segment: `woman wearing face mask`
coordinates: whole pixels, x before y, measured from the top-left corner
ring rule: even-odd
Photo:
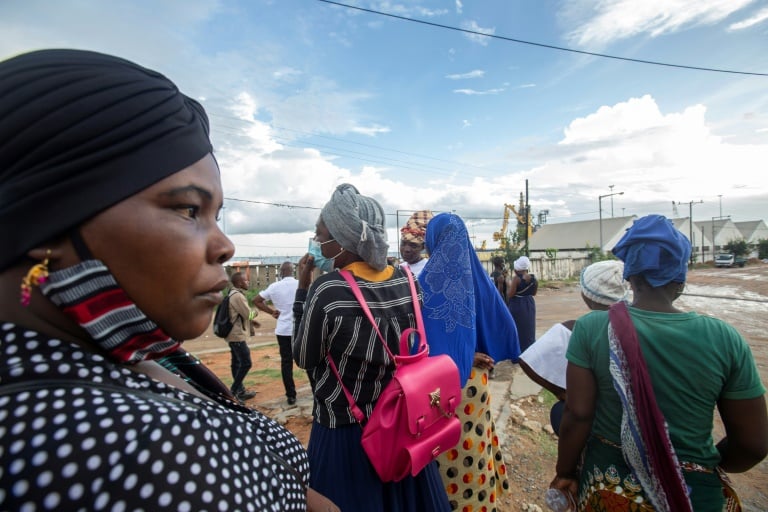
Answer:
[[[299,262],[299,284],[294,307],[295,327],[293,353],[298,366],[307,369],[314,393],[314,420],[308,448],[311,472],[311,486],[335,502],[345,511],[449,511],[450,507],[435,464],[428,465],[416,476],[394,483],[382,483],[371,465],[361,445],[362,430],[350,410],[348,401],[326,358],[333,358],[343,383],[368,418],[380,394],[392,378],[394,366],[345,279],[332,269],[343,269],[352,273],[391,351],[399,354],[399,335],[407,328],[415,327],[414,312],[409,283],[403,270],[386,265],[387,243],[383,210],[376,200],[361,195],[351,184],[339,185],[323,209],[316,225],[316,235],[309,251]],[[317,267],[328,272],[311,283],[312,271]]]
[[[181,347],[181,340],[197,337],[207,328],[228,280],[221,264],[233,256],[233,245],[216,225],[223,198],[218,166],[212,155],[206,114],[200,104],[185,96],[165,76],[119,58],[87,51],[49,50],[26,54],[0,63],[0,277],[0,505],[1,510],[211,510],[338,510],[332,503],[308,488],[308,459],[299,441],[279,424],[257,412],[239,406],[227,387]]]

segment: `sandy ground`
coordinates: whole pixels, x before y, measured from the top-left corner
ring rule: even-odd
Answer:
[[[768,264],[753,263],[744,268],[726,269],[705,268],[691,271],[685,293],[678,303],[679,308],[719,317],[732,324],[749,341],[764,383],[768,381]],[[556,439],[540,432],[533,432],[511,421],[505,428],[505,448],[511,491],[498,502],[499,512],[544,510],[543,495],[553,475],[556,456]],[[262,314],[257,319],[263,323],[251,341],[254,366],[245,385],[260,392],[248,404],[273,416],[284,402],[284,392],[279,376],[279,358],[274,336],[274,319]],[[537,297],[537,333],[542,334],[554,323],[577,317],[587,312],[576,285],[553,285],[541,288]],[[768,459],[746,473],[731,475],[734,484],[742,498],[745,512],[768,511]],[[224,341],[216,337],[209,331],[199,338],[185,343],[186,348],[197,355],[225,381],[230,382],[228,349]],[[306,444],[311,423],[309,412],[309,386],[303,371],[295,369],[294,374],[299,391],[303,414],[287,421],[286,425]],[[528,418],[543,424],[548,422],[548,404],[542,402],[545,392],[540,396],[523,397],[514,402],[527,412]],[[520,371],[511,371],[515,379],[527,379]],[[716,414],[716,439],[722,431]]]

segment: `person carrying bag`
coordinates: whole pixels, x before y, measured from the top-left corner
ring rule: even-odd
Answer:
[[[362,195],[350,183],[338,186],[320,213],[308,252],[298,263],[298,284],[294,306],[293,356],[297,366],[307,370],[313,393],[313,421],[307,449],[310,462],[310,485],[345,511],[388,512],[449,512],[451,508],[431,452],[442,450],[432,445],[425,449],[429,456],[409,444],[411,452],[400,451],[406,461],[393,478],[404,477],[398,481],[382,479],[374,464],[377,456],[370,457],[363,445],[363,436],[374,433],[374,417],[386,408],[383,393],[389,393],[393,378],[402,379],[407,361],[430,360],[425,354],[407,360],[408,350],[401,351],[401,334],[405,333],[406,346],[416,349],[427,339],[418,333],[423,319],[417,319],[414,298],[420,306],[421,292],[415,284],[411,284],[405,271],[389,264],[384,210],[375,199]],[[427,438],[439,407],[449,412],[450,385],[440,384],[425,389],[431,396],[421,393],[420,408],[428,397],[427,410],[413,417],[413,423]],[[344,391],[345,386],[362,414],[358,420]],[[387,438],[382,438],[378,447],[396,451]],[[380,430],[392,429],[395,433],[409,430],[388,424]],[[341,271],[353,274],[354,285],[344,278]],[[358,288],[365,300],[358,300],[352,288]],[[332,359],[340,380],[331,368]],[[397,412],[392,417],[401,418],[405,415]],[[412,393],[408,388],[405,392],[410,400]],[[371,321],[361,301],[375,321]],[[418,471],[424,460],[430,461]],[[316,277],[317,269],[325,273]]]
[[[461,438],[461,425],[454,412],[462,399],[458,367],[448,355],[430,356],[416,289],[412,274],[408,269],[404,269],[411,289],[417,328],[407,328],[400,336],[400,355],[395,355],[390,351],[352,274],[347,271],[340,272],[347,282],[390,357],[395,362],[396,368],[394,376],[379,398],[370,417],[366,419],[364,413],[357,405],[348,389],[344,386],[333,359],[328,355],[329,364],[334,374],[341,384],[353,414],[363,428],[362,445],[372,464],[382,481],[400,481],[409,474],[414,476],[439,455],[455,446]],[[418,349],[415,354],[409,356],[409,338],[413,333],[418,337]]]

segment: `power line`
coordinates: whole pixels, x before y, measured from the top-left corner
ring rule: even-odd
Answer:
[[[401,20],[460,32],[512,42],[556,50],[604,58],[653,65],[685,69],[742,75],[761,76],[768,77],[768,73],[762,73],[741,71],[676,64],[604,54],[547,44],[534,42],[461,28],[393,14],[334,1],[330,0],[317,0],[325,3],[378,15],[385,16]]]
[[[321,210],[321,207],[317,207],[287,204],[262,201],[250,200],[228,197],[224,197],[225,200],[232,201],[248,203],[257,204],[279,207],[291,209],[300,209]]]
[[[330,149],[327,154],[396,167],[414,170],[434,169],[437,174],[444,174],[453,175],[457,170],[416,162],[411,162],[384,156],[325,145],[303,139],[288,139],[273,135],[273,139],[289,147],[304,148],[291,142],[294,140],[314,147]],[[463,170],[469,167],[484,171],[488,173],[499,173],[504,171],[474,164],[416,153],[339,138],[327,136],[316,133],[293,129],[275,125],[270,125],[273,129],[303,134],[308,136],[331,140],[347,144],[351,144],[419,158],[426,159],[458,166]],[[233,120],[244,123],[251,123],[251,121],[231,116],[220,114],[213,111],[208,111],[209,116]],[[220,123],[216,124],[217,129],[226,128],[233,131],[227,133],[239,135],[239,128]],[[364,156],[359,158],[341,152],[345,151],[354,154]]]
[[[323,208],[303,205],[298,205],[263,201],[251,200],[229,197],[224,197],[225,200],[239,202],[257,204],[292,209],[299,209],[320,210]],[[490,221],[502,220],[503,217],[499,216],[500,217],[487,216],[489,217],[461,217],[466,220],[492,220]],[[388,216],[396,216],[396,213],[384,213]]]

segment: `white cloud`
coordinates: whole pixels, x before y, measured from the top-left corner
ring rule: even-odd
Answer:
[[[303,73],[299,70],[289,67],[283,67],[272,72],[273,77],[276,79],[282,80],[280,79],[290,80],[302,75]]]
[[[484,34],[495,35],[495,28],[484,28],[479,26],[475,20],[471,20],[469,21],[465,21],[461,23],[461,28],[477,33],[464,33],[464,36],[473,42],[484,46],[488,45],[490,38],[489,38],[480,34]]]
[[[495,89],[490,89],[482,91],[478,90],[468,89],[454,89],[453,92],[458,94],[471,95],[493,95],[498,94],[506,90],[502,88],[493,88]]]
[[[752,16],[742,21],[734,23],[729,26],[729,30],[735,31],[745,29],[761,23],[768,20],[768,7],[762,9],[756,13]]]
[[[453,80],[469,79],[476,78],[480,78],[485,75],[485,71],[481,70],[474,70],[469,72],[460,74],[452,74],[446,75],[446,78]]]
[[[655,37],[669,33],[673,33],[692,26],[713,24],[722,20],[750,4],[754,0],[701,0],[694,2],[687,0],[645,0],[641,2],[633,0],[607,0],[597,3],[587,0],[581,0],[569,4],[561,15],[566,26],[580,25],[566,37],[580,47],[594,49],[602,48],[611,42],[643,34]]]
[[[383,114],[375,109],[378,91],[365,88],[380,78],[363,68],[366,80],[354,83],[342,74],[334,74],[323,58],[307,64],[280,38],[242,37],[248,47],[215,45],[204,36],[202,20],[222,21],[228,4],[211,1],[162,2],[149,17],[137,4],[121,2],[122,10],[91,1],[87,17],[73,5],[28,0],[3,4],[0,20],[0,58],[31,48],[70,46],[96,49],[126,57],[167,74],[187,94],[205,99],[226,197],[249,201],[226,200],[226,230],[238,243],[238,254],[298,254],[303,252],[321,207],[338,184],[347,181],[380,200],[388,213],[419,207],[490,220],[472,222],[480,241],[495,231],[505,203],[516,201],[528,178],[534,212],[547,207],[556,221],[597,218],[597,195],[608,193],[608,183],[626,193],[615,201],[617,210],[646,215],[659,205],[667,215],[670,201],[703,200],[716,203],[720,193],[730,202],[758,204],[750,211],[763,213],[768,202],[768,174],[761,168],[768,159],[764,110],[764,94],[755,80],[730,82],[674,111],[663,112],[652,96],[631,98],[582,113],[590,98],[574,94],[571,105],[549,102],[547,133],[532,130],[529,149],[497,137],[488,127],[488,148],[478,149],[473,134],[489,120],[484,112],[454,112],[452,118],[436,120],[418,98],[402,97],[403,109]],[[580,8],[577,14],[597,13],[574,34],[593,46],[638,33],[656,35],[719,20],[749,3],[745,0],[664,1],[568,0]],[[309,147],[318,135],[360,134],[374,136],[407,127],[415,141],[424,138],[424,153],[458,161],[439,165],[452,169],[441,173],[422,168],[405,172],[381,165],[362,167],[357,159],[346,167],[323,146]],[[468,73],[448,75],[445,66],[431,73],[442,81],[485,77],[478,64],[461,61],[463,52],[441,46],[437,51],[455,69],[469,69]],[[469,96],[498,95],[508,90],[535,87],[535,83],[505,84],[501,87],[486,89],[456,89],[452,92]],[[319,53],[329,48],[319,44],[336,27],[330,24],[305,42]],[[379,2],[382,11],[398,10],[425,17],[408,3]],[[463,167],[459,162],[491,161],[505,173]],[[437,144],[427,136],[440,121],[448,127]],[[730,25],[733,30],[757,25],[756,16]],[[525,67],[506,64],[507,75],[520,77]],[[564,130],[560,142],[548,143],[552,127]],[[465,28],[492,35],[496,29],[482,29],[473,21]],[[725,109],[730,99],[736,106],[717,119],[707,118]],[[562,122],[555,116],[567,111],[580,112]],[[396,244],[394,214],[387,219]],[[544,75],[536,79],[549,86],[552,78]],[[342,31],[351,46],[355,33]],[[487,44],[489,38],[475,35],[479,44]],[[391,23],[375,22],[384,31]],[[489,105],[501,98],[483,98]],[[653,94],[664,94],[663,83]],[[545,95],[547,86],[535,92]]]
[[[393,3],[387,0],[376,2],[370,8],[374,10],[398,15],[406,17],[432,17],[441,16],[449,13],[449,10],[445,9],[431,9],[421,6],[409,4]]]
[[[463,10],[463,5],[461,1],[462,0],[455,0],[455,2],[456,10],[457,14],[462,14]]]
[[[388,133],[391,131],[389,127],[375,125],[367,127],[356,126],[351,129],[352,132],[370,136],[374,136],[378,134],[384,133]]]
[[[731,144],[711,132],[706,121],[706,108],[702,105],[692,105],[679,112],[663,114],[652,97],[647,95],[610,106],[604,106],[588,116],[574,120],[566,129],[560,145],[570,150],[564,157],[547,162],[538,174],[582,186],[610,183],[627,190],[624,201],[641,202],[652,202],[659,197],[684,200],[688,197],[711,197],[724,193],[734,197],[755,195],[768,190],[768,178],[760,169],[760,162],[768,160],[768,145]],[[741,183],[751,183],[747,190],[736,186],[736,180],[722,180],[723,173],[738,169]],[[556,181],[550,178],[550,186],[557,186]]]

